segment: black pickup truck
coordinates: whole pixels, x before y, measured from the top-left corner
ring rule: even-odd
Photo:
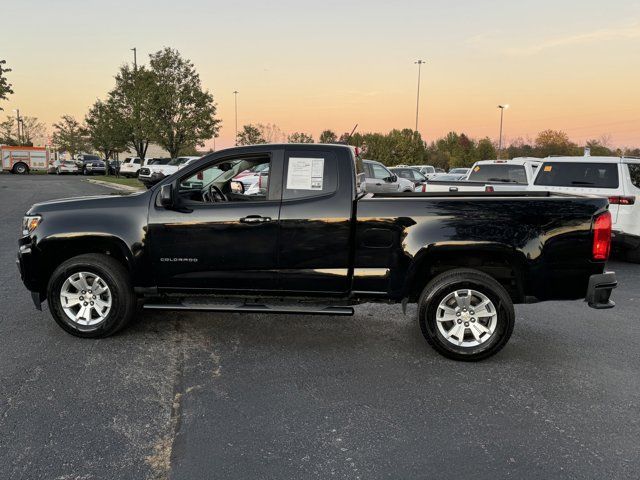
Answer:
[[[39,309],[45,298],[56,322],[67,332],[82,337],[105,337],[118,331],[136,315],[137,309],[216,311],[337,315],[352,315],[355,304],[370,302],[418,303],[418,320],[425,338],[438,352],[458,360],[478,360],[494,354],[506,344],[514,325],[514,303],[584,299],[594,308],[611,308],[610,294],[616,285],[615,274],[604,270],[610,247],[611,223],[607,199],[536,192],[367,194],[364,190],[364,176],[357,150],[343,145],[306,145],[286,144],[234,148],[207,155],[143,193],[66,199],[35,204],[25,215],[17,260],[25,284]],[[269,171],[247,190],[239,179],[245,171],[266,163]]]

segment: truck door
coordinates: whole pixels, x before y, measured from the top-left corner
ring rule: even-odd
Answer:
[[[180,198],[179,208],[167,209],[159,205],[156,191],[150,207],[148,241],[158,286],[167,289],[194,289],[227,292],[276,290],[277,281],[277,254],[283,150],[255,149],[257,153],[231,156],[197,162],[185,168],[183,174],[174,181],[174,194]],[[270,163],[271,176],[264,181],[261,189],[251,196],[231,189],[232,180],[239,174],[261,163]]]
[[[286,291],[337,294],[346,293],[350,288],[350,250],[351,220],[353,200],[353,162],[346,153],[338,153],[334,150],[308,147],[298,150],[293,147],[286,150],[285,155],[282,204],[280,219],[279,266],[281,288]]]

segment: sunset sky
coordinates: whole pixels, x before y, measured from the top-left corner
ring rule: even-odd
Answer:
[[[121,63],[132,61],[131,47],[138,47],[138,63],[147,63],[149,53],[170,45],[195,63],[205,87],[213,93],[223,125],[217,148],[233,145],[234,133],[233,91],[238,89],[238,123],[276,123],[284,132],[305,131],[317,136],[321,130],[350,131],[357,122],[359,132],[387,130],[414,126],[418,58],[423,59],[419,130],[428,141],[453,130],[477,137],[498,137],[500,102],[512,106],[505,114],[505,138],[532,137],[545,128],[563,129],[576,141],[608,135],[613,146],[640,146],[640,1],[624,0],[412,1],[225,1],[184,0],[178,1],[8,0],[3,2],[0,57],[6,59],[15,94],[0,104],[2,117],[18,107],[23,115],[36,116],[50,125],[66,112],[81,119],[95,99],[104,98]]]

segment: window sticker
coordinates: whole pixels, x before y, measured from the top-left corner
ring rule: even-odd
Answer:
[[[300,190],[323,190],[324,163],[324,158],[305,158],[293,157],[289,158],[286,187],[287,189]]]
[[[550,165],[548,165],[544,167],[544,171],[547,172],[553,171],[552,170],[552,166]]]
[[[478,172],[480,170],[480,166],[477,166],[474,168],[474,172]]]

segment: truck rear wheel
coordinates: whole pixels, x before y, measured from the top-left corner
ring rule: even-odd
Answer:
[[[513,331],[515,316],[513,304],[509,295],[502,285],[490,276],[480,271],[469,269],[456,269],[442,273],[430,281],[424,289],[420,297],[418,307],[418,318],[422,332],[428,343],[441,354],[449,358],[466,361],[478,361],[493,355],[502,349],[509,339]]]
[[[125,326],[132,318],[136,309],[136,299],[128,273],[120,263],[107,255],[99,254],[85,254],[68,259],[56,269],[50,278],[47,295],[49,308],[55,320],[64,330],[73,335],[86,338],[98,338],[110,336]]]
[[[21,162],[17,163],[13,166],[12,172],[16,174],[25,174],[29,171],[28,167],[25,163]]]

